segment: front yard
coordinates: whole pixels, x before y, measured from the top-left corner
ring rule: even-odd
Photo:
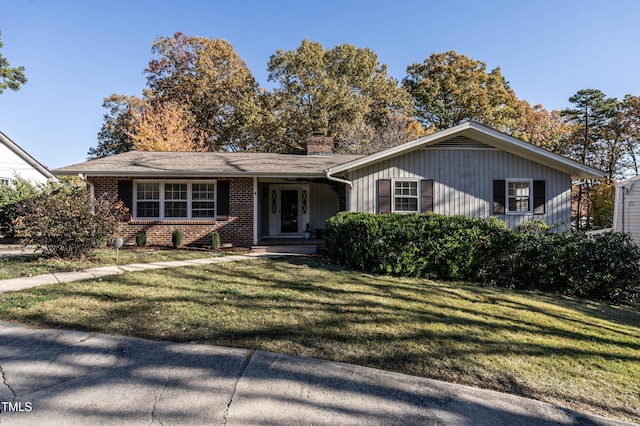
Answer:
[[[122,265],[136,263],[146,263],[193,259],[214,256],[222,254],[207,251],[162,249],[158,248],[134,248],[128,247],[120,250],[116,262],[116,251],[111,248],[99,249],[94,251],[91,257],[84,260],[76,260],[72,261],[46,258],[38,254],[28,255],[15,258],[0,258],[0,280],[28,276],[34,276],[49,273],[79,271],[84,269],[118,264]]]
[[[259,259],[195,267],[136,272],[94,280],[42,287],[0,295],[0,319],[18,321],[42,327],[61,327],[168,340],[260,349],[358,364],[517,394],[580,410],[640,423],[640,309],[532,293],[416,279],[375,276],[343,269],[318,258],[293,257],[276,260]]]

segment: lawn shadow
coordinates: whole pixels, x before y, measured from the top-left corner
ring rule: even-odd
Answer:
[[[147,286],[148,293],[137,296],[108,294],[110,284],[140,288],[140,275],[136,273],[105,277],[95,291],[80,290],[72,285],[49,287],[65,297],[85,297],[114,303],[85,323],[70,323],[37,313],[25,319],[46,327],[71,327],[183,342],[187,341],[305,355],[443,379],[453,378],[458,382],[482,386],[483,376],[471,377],[484,366],[477,364],[476,357],[523,355],[542,357],[559,355],[577,358],[599,357],[637,362],[640,358],[634,354],[611,355],[598,349],[589,350],[568,346],[560,349],[554,345],[534,342],[506,345],[504,341],[475,335],[466,331],[475,328],[490,336],[505,331],[511,333],[546,333],[555,338],[589,342],[595,339],[590,333],[553,327],[541,328],[539,324],[511,315],[490,312],[497,296],[495,291],[481,289],[472,297],[467,290],[450,289],[427,280],[409,283],[397,278],[367,275],[348,271],[313,258],[285,258],[274,260],[251,260],[267,265],[269,269],[255,272],[244,264],[226,264],[166,269],[154,273],[163,279]],[[206,309],[208,314],[195,318],[177,318],[178,327],[163,331],[164,322],[154,323],[156,308],[176,303],[187,304]],[[242,326],[234,323],[215,323],[216,307],[238,313],[266,310],[276,318],[296,318],[290,324],[259,318]],[[532,390],[520,379],[506,372],[494,372],[497,376],[487,387],[540,398],[540,392]],[[441,361],[458,359],[469,370],[438,376],[438,366],[452,367]],[[585,393],[580,399],[568,394],[560,396],[581,406],[593,405],[603,412],[608,409]],[[421,345],[439,341],[455,343],[448,346],[428,346],[416,351],[414,343]],[[513,309],[533,310],[534,306],[509,299]],[[439,302],[442,295],[459,298],[465,305]],[[324,272],[330,272],[344,288],[327,281]],[[639,418],[640,414],[615,407],[619,412],[633,418]],[[638,343],[627,342],[623,345],[630,351],[639,351]],[[320,269],[321,275],[307,276],[304,271],[309,268]],[[445,332],[421,325],[450,326]],[[404,321],[411,321],[419,326],[404,329]],[[616,340],[600,339],[597,343],[616,344]],[[434,364],[431,368],[420,371],[420,364]],[[556,314],[558,320],[569,321],[575,320]],[[175,292],[165,292],[172,284]],[[312,301],[304,296],[314,294]],[[596,322],[586,327],[598,327]],[[385,352],[380,347],[391,348]]]
[[[149,341],[141,339],[73,331],[28,329],[16,324],[0,323],[0,369],[3,381],[0,385],[1,399],[16,404],[29,402],[33,408],[30,412],[2,412],[0,418],[3,423],[83,423],[241,424],[283,424],[301,422],[319,424],[467,424],[486,425],[503,424],[554,425],[562,421],[575,424],[608,424],[604,420],[512,396],[343,364],[239,349]]]

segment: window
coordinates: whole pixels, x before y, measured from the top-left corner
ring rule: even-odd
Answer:
[[[160,218],[160,183],[145,183],[141,182],[136,184],[137,194],[136,209],[137,207],[136,216],[142,218]]]
[[[414,213],[419,211],[418,204],[419,200],[418,193],[418,180],[394,180],[393,201],[394,212],[412,212]]]
[[[164,192],[165,196],[164,211],[164,218],[187,218],[187,203],[188,205],[187,188],[188,184],[184,183],[166,183]]]
[[[158,182],[136,182],[135,189],[135,217],[142,219],[215,219],[215,182],[208,181],[196,182]]]
[[[213,218],[215,211],[215,185],[212,183],[199,183],[197,184],[192,184],[192,207],[191,209],[193,218]]]
[[[507,188],[507,213],[531,213],[531,180],[506,180]]]
[[[0,178],[0,186],[10,186],[11,180],[7,178]]]

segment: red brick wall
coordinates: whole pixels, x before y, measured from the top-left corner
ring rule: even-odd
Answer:
[[[324,136],[321,134],[316,134],[309,136],[306,140],[307,155],[332,155],[333,145],[333,138]]]
[[[223,178],[217,179],[229,181],[229,213],[228,220],[222,221],[178,220],[162,221],[136,220],[120,223],[117,236],[124,238],[125,244],[135,244],[136,233],[145,230],[148,245],[154,245],[171,246],[171,234],[176,229],[181,229],[184,234],[184,245],[211,245],[210,233],[217,230],[220,234],[222,244],[247,247],[253,245],[253,178]],[[119,180],[133,180],[133,178],[123,177],[91,177],[87,179],[94,185],[96,197],[106,193],[117,195]],[[192,181],[197,179],[184,179]],[[213,177],[208,180],[217,178]]]

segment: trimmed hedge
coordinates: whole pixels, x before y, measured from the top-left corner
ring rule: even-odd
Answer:
[[[568,234],[552,232],[545,226],[524,226],[517,233],[508,229],[504,223],[494,218],[482,219],[459,216],[445,216],[433,213],[419,214],[386,214],[382,215],[343,212],[329,219],[326,224],[327,251],[331,258],[344,266],[375,273],[453,280],[466,280],[524,289],[536,289],[587,298],[613,300],[629,299],[633,297],[633,290],[640,282],[640,249],[626,234],[609,232],[588,238],[582,234]]]
[[[346,266],[377,273],[447,279],[462,279],[478,274],[478,260],[488,255],[499,247],[494,247],[494,241],[499,241],[507,232],[504,223],[494,219],[486,220],[461,216],[445,216],[432,213],[420,214],[391,214],[377,215],[365,213],[350,213],[342,212],[326,221],[326,236],[328,253],[331,258]]]

